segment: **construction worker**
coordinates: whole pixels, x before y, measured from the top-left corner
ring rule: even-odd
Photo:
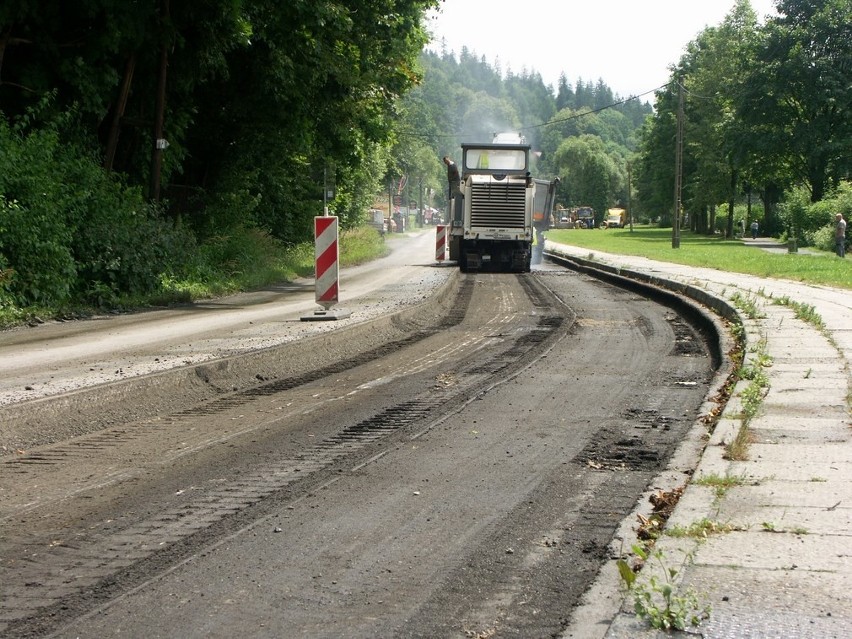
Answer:
[[[447,166],[447,173],[449,188],[449,199],[451,199],[460,193],[460,184],[461,180],[459,170],[454,161],[448,156],[444,156],[443,161]]]

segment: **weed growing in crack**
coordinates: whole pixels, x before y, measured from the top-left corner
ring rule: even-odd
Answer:
[[[732,294],[730,298],[734,305],[746,315],[750,319],[754,320],[764,318],[765,314],[760,310],[754,297],[748,296],[744,296],[741,292],[737,291]]]
[[[773,303],[791,308],[797,318],[813,326],[828,340],[830,344],[842,354],[842,352],[834,337],[829,331],[822,318],[816,311],[815,307],[809,304],[798,302],[789,298],[787,295],[773,300]],[[850,381],[847,393],[847,407],[852,415],[852,381]],[[850,363],[846,362],[844,368],[848,372]],[[811,369],[805,375],[806,378],[810,377]]]
[[[764,370],[765,367],[771,365],[771,359],[765,351],[766,345],[766,340],[762,339],[755,345],[755,355],[751,364],[739,368],[738,375],[740,379],[748,380],[749,383],[739,396],[742,404],[741,424],[733,441],[727,444],[724,458],[732,460],[742,461],[748,458],[748,448],[751,441],[751,435],[748,427],[751,420],[758,412],[769,386],[769,380]]]
[[[743,485],[747,482],[743,476],[736,476],[726,475],[711,474],[704,475],[693,481],[696,485],[714,488],[715,499],[722,499],[730,488]]]
[[[674,526],[666,530],[666,534],[672,537],[679,538],[685,538],[704,539],[715,534],[724,534],[745,529],[741,526],[736,524],[719,522],[708,518],[704,518],[696,521],[687,526]]]
[[[785,306],[791,308],[797,318],[810,324],[825,334],[826,327],[822,318],[816,311],[815,307],[809,304],[798,302],[790,299],[787,295],[773,300],[773,304]]]
[[[674,582],[680,570],[668,566],[660,549],[650,552],[638,545],[633,547],[634,553],[644,561],[655,560],[659,565],[663,574],[663,578],[653,575],[645,582],[637,582],[637,576],[624,559],[618,559],[618,569],[622,580],[633,596],[634,610],[638,618],[642,619],[655,629],[667,631],[674,630],[686,630],[688,626],[694,627],[710,617],[711,608],[709,604],[705,603],[692,587],[677,590]]]

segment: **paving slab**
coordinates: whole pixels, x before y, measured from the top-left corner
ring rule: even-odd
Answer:
[[[724,500],[714,520],[733,526],[756,532],[763,531],[771,534],[771,532],[799,534],[812,534],[812,531],[819,530],[820,534],[835,536],[847,535],[852,517],[852,508],[837,508],[829,510],[833,506],[817,505],[810,507],[802,507],[797,505],[757,506],[732,497]],[[820,502],[822,498],[818,498],[813,501]],[[839,499],[834,505],[842,503]],[[771,531],[766,529],[771,527]]]
[[[842,639],[852,636],[852,605],[844,575],[838,571],[824,572],[810,571],[797,568],[785,570],[757,570],[735,566],[703,566],[691,571],[684,584],[704,594],[712,607],[710,618],[700,626],[701,636],[707,639],[773,638],[782,639],[801,637],[825,639],[833,638]]]

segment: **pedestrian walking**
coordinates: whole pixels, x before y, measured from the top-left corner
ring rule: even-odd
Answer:
[[[751,223],[751,228],[752,238],[756,240],[758,232],[759,227],[758,223],[756,220]]]
[[[846,222],[841,213],[837,213],[835,216],[835,232],[836,252],[839,257],[845,257],[846,231]]]

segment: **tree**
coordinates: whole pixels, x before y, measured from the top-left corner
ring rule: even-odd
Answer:
[[[846,0],[779,0],[776,5],[779,15],[768,20],[754,51],[754,64],[750,67],[737,104],[737,114],[753,134],[749,152],[766,157],[776,156],[788,173],[790,181],[807,185],[813,202],[822,199],[829,185],[835,184],[850,171],[849,141],[852,136],[852,119],[848,115],[852,102],[852,85],[849,80],[852,63],[852,5]],[[779,164],[772,162],[770,166],[774,175],[767,175],[765,182],[777,177]]]
[[[554,154],[554,162],[562,179],[560,190],[561,195],[568,206],[591,206],[599,216],[615,203],[615,194],[622,176],[615,161],[606,151],[605,146],[600,138],[592,135],[583,135],[576,138],[565,139]]]
[[[738,197],[740,179],[754,179],[755,162],[747,152],[754,131],[744,128],[736,112],[736,101],[743,89],[743,77],[749,68],[750,54],[757,28],[756,17],[747,0],[739,0],[732,11],[718,27],[709,27],[688,44],[686,52],[672,73],[669,87],[657,93],[656,113],[643,130],[641,149],[635,171],[642,208],[657,211],[663,224],[669,224],[674,205],[675,138],[679,91],[682,84],[685,99],[682,174],[682,203],[689,214],[693,230],[713,234],[716,205],[725,201],[728,205],[727,235],[732,233],[734,199]]]
[[[554,99],[551,88],[545,85],[539,73],[531,73],[522,75],[509,75],[505,81],[507,95],[517,110],[519,122],[527,126],[529,132],[534,131],[533,126],[545,123],[552,118],[556,111],[554,103]],[[527,135],[528,139],[533,143],[535,135]]]
[[[569,108],[575,106],[575,95],[573,90],[564,73],[559,75],[556,102],[556,108],[558,112],[565,108]]]
[[[739,120],[735,116],[734,99],[740,89],[743,64],[747,57],[745,48],[757,26],[755,14],[747,0],[739,0],[732,11],[719,26],[705,29],[689,46],[679,72],[686,89],[685,166],[691,169],[685,177],[685,205],[690,212],[694,230],[712,234],[714,230],[715,205],[725,201],[728,205],[726,236],[733,237],[733,206],[738,193],[738,181],[745,170],[745,157],[742,152],[744,132]]]
[[[640,149],[633,170],[633,178],[638,190],[634,201],[638,201],[639,208],[651,219],[659,220],[660,226],[668,226],[672,224],[674,182],[677,104],[677,85],[673,83],[664,89],[656,92],[656,112],[645,124],[640,133]]]
[[[164,190],[174,213],[191,211],[199,229],[234,220],[237,215],[209,209],[238,195],[244,200],[242,223],[257,224],[289,241],[309,235],[310,209],[319,191],[312,174],[326,166],[347,167],[346,179],[360,180],[356,166],[375,146],[392,142],[397,100],[420,80],[416,59],[426,40],[423,15],[439,0],[380,0],[371,2],[240,0],[162,0],[156,3],[122,3],[115,0],[35,1],[16,0],[0,9],[0,40],[3,108],[8,116],[20,115],[44,91],[55,89],[57,112],[76,104],[81,120],[80,132],[107,157],[107,166],[125,174],[132,184],[147,185],[152,171],[154,105],[159,95],[165,96],[163,134],[169,145],[162,163]],[[164,92],[158,90],[164,53],[168,52],[168,74]]]

